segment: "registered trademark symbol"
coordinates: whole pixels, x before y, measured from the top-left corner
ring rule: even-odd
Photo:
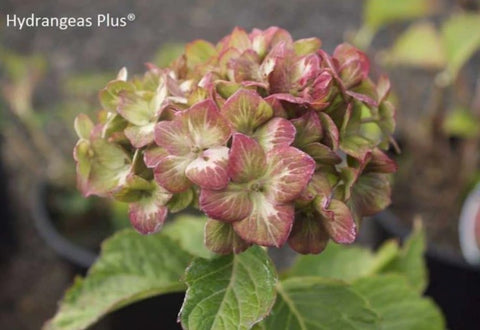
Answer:
[[[135,14],[131,13],[130,12],[127,16],[127,19],[130,21],[134,21],[136,17]]]

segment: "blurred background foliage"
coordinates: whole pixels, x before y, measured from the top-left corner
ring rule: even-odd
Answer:
[[[408,0],[404,1],[384,0],[367,0],[364,5],[362,25],[359,30],[350,32],[349,39],[359,47],[370,53],[377,67],[392,74],[397,91],[399,110],[397,114],[398,124],[396,136],[404,151],[397,158],[400,168],[395,180],[393,199],[393,208],[408,224],[416,213],[425,219],[430,240],[458,251],[458,217],[463,201],[480,179],[480,160],[478,151],[480,147],[480,71],[478,67],[478,50],[480,46],[480,17],[478,1]],[[389,35],[380,45],[375,41],[384,34]]]

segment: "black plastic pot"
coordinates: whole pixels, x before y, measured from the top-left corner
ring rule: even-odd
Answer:
[[[151,298],[132,304],[114,312],[106,318],[111,329],[120,330],[127,330],[136,329],[149,330],[166,329],[171,330],[183,328],[177,323],[177,319],[184,297],[184,293],[172,293]]]
[[[31,203],[31,214],[35,225],[40,235],[46,243],[49,246],[60,256],[67,260],[75,267],[84,270],[88,269],[90,267],[97,257],[96,253],[70,241],[59,232],[50,216],[47,207],[46,195],[47,185],[44,183],[38,183],[36,187],[33,189],[30,197]]]
[[[447,249],[440,248],[434,244],[429,243],[426,254],[426,260],[429,273],[429,284],[426,291],[426,295],[432,297],[441,308],[445,316],[448,328],[454,330],[476,330],[480,329],[480,269],[467,263],[456,253]],[[374,217],[376,231],[375,235],[378,239],[378,244],[387,239],[395,237],[405,239],[411,231],[401,223],[395,214],[389,211],[385,211]]]
[[[16,246],[16,241],[14,233],[14,218],[13,213],[11,209],[11,204],[9,199],[7,187],[8,187],[8,179],[2,163],[2,158],[0,157],[0,227],[0,262],[2,263],[8,261],[14,250]],[[0,149],[1,147],[1,140],[0,142]],[[1,149],[0,154],[1,156]]]
[[[147,330],[154,329],[181,329],[181,327],[177,322],[177,317],[183,301],[184,293],[171,293],[168,294],[150,298],[124,307],[108,315],[92,328],[95,329],[116,329],[114,330],[141,329]],[[86,248],[74,243],[63,235],[57,228],[49,212],[46,201],[47,197],[47,184],[41,183],[34,188],[30,197],[31,201],[32,216],[36,227],[40,235],[45,241],[56,253],[67,261],[73,268],[75,273],[80,273],[85,274],[87,270],[93,263],[98,255],[95,251]]]

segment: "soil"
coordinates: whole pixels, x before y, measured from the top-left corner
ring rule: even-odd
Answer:
[[[463,202],[474,185],[474,178],[480,167],[480,156],[478,152],[478,141],[469,141],[447,136],[442,130],[440,124],[442,117],[452,106],[455,98],[463,100],[464,104],[469,105],[478,77],[473,74],[479,70],[480,54],[476,54],[461,73],[462,87],[461,93],[453,91],[439,92],[443,95],[436,102],[440,104],[435,105],[435,93],[431,82],[435,77],[435,73],[409,69],[393,70],[391,76],[400,103],[397,115],[397,128],[396,137],[401,146],[402,154],[392,156],[398,161],[399,169],[394,178],[391,208],[404,225],[411,226],[416,218],[420,217],[424,223],[428,240],[438,248],[462,259],[459,242],[458,223]],[[410,84],[404,83],[410,80],[415,83]]]
[[[441,155],[431,150],[424,150],[417,148],[421,150],[407,151],[397,159],[399,164],[399,171],[395,178],[392,196],[392,209],[404,223],[410,226],[416,218],[420,217],[423,221],[429,241],[444,249],[454,250],[460,257],[458,230],[458,221],[463,199],[462,194],[463,187],[459,184],[458,169],[458,158],[455,152]]]

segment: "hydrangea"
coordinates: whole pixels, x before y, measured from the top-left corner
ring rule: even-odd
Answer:
[[[197,40],[187,45],[184,53],[168,67],[160,68],[148,63],[144,76],[128,79],[125,68],[100,93],[101,109],[96,125],[83,113],[76,118],[75,126],[79,140],[73,152],[77,163],[78,185],[83,194],[105,196],[129,203],[129,214],[133,227],[142,234],[151,234],[160,230],[169,212],[178,212],[190,206],[198,208],[209,217],[205,230],[205,243],[213,251],[219,253],[240,253],[252,244],[279,247],[287,243],[299,253],[320,253],[329,241],[345,244],[352,243],[356,238],[360,220],[385,208],[390,202],[389,173],[396,171],[396,165],[383,151],[388,148],[395,125],[395,110],[388,98],[390,87],[389,79],[382,75],[376,84],[369,77],[369,61],[365,54],[348,44],[340,44],[331,56],[321,49],[321,41],[316,38],[293,40],[288,32],[275,26],[264,30],[254,29],[250,34],[238,28],[215,45],[203,40]]]

